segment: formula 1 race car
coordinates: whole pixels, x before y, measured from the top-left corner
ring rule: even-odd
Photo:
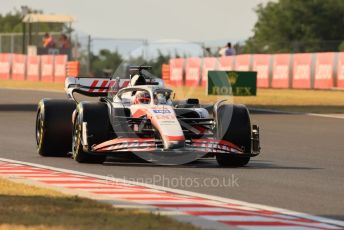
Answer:
[[[38,153],[43,156],[57,156],[66,155],[71,152],[72,158],[81,163],[103,163],[107,155],[126,154],[134,154],[148,161],[165,164],[175,164],[184,163],[206,157],[215,157],[220,166],[240,167],[246,165],[252,157],[260,154],[259,129],[257,125],[251,125],[248,109],[243,105],[226,104],[224,101],[220,101],[211,106],[206,107],[199,104],[199,99],[188,99],[182,102],[172,101],[173,93],[171,89],[165,88],[162,80],[154,77],[147,71],[151,68],[147,66],[135,66],[130,68],[130,78],[95,78],[67,77],[65,84],[65,89],[69,98],[64,100],[52,99],[43,99],[39,102],[36,123],[36,136]],[[75,100],[75,93],[93,97],[100,97],[97,102]],[[187,155],[192,156],[186,160],[173,160]]]

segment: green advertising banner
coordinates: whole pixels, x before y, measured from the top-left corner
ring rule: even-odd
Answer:
[[[256,96],[257,87],[257,72],[247,71],[208,71],[208,78],[207,95],[224,95],[245,96]]]

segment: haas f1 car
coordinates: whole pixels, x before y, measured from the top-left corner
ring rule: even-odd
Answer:
[[[81,163],[103,163],[108,155],[124,154],[140,156],[140,153],[155,153],[156,155],[169,153],[171,157],[191,153],[199,153],[198,157],[215,157],[220,166],[229,167],[238,167],[246,165],[252,157],[256,156],[260,153],[259,134],[259,127],[251,124],[248,109],[243,105],[226,104],[223,100],[218,102],[211,106],[201,106],[198,99],[188,99],[182,102],[172,101],[173,95],[172,90],[165,88],[162,80],[154,77],[147,71],[151,68],[147,66],[130,67],[130,77],[125,79],[66,77],[65,88],[68,98],[64,100],[52,99],[43,99],[39,102],[36,121],[36,137],[38,153],[43,156],[58,156],[72,154],[72,158]],[[78,101],[75,97],[75,93],[100,98],[96,102],[86,101]]]

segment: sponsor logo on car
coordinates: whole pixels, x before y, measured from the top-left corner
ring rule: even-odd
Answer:
[[[153,109],[153,112],[159,114],[171,113],[171,111],[167,109]]]
[[[171,120],[173,121],[177,118],[173,115],[162,115],[158,114],[160,115],[156,115],[156,118],[159,120]]]

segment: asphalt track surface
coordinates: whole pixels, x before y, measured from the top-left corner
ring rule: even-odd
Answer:
[[[48,158],[39,156],[36,152],[34,133],[36,109],[37,102],[42,98],[65,98],[65,94],[59,93],[36,91],[0,89],[0,157],[29,162],[90,173],[126,179],[136,179],[141,182],[148,182],[153,179],[155,184],[207,194],[298,211],[331,218],[344,220],[344,205],[343,201],[344,187],[344,119],[340,119],[290,114],[252,114],[252,121],[261,127],[262,154],[251,160],[247,167],[240,168],[219,168],[214,160],[203,160],[186,165],[178,166],[159,166],[146,163],[108,161],[102,165],[86,164],[79,164],[68,158],[52,157]],[[208,186],[196,186],[202,183],[205,178],[217,178],[221,182],[225,178],[227,184],[228,178],[235,179],[230,187]],[[201,181],[201,183],[186,184],[186,180],[191,181]]]

